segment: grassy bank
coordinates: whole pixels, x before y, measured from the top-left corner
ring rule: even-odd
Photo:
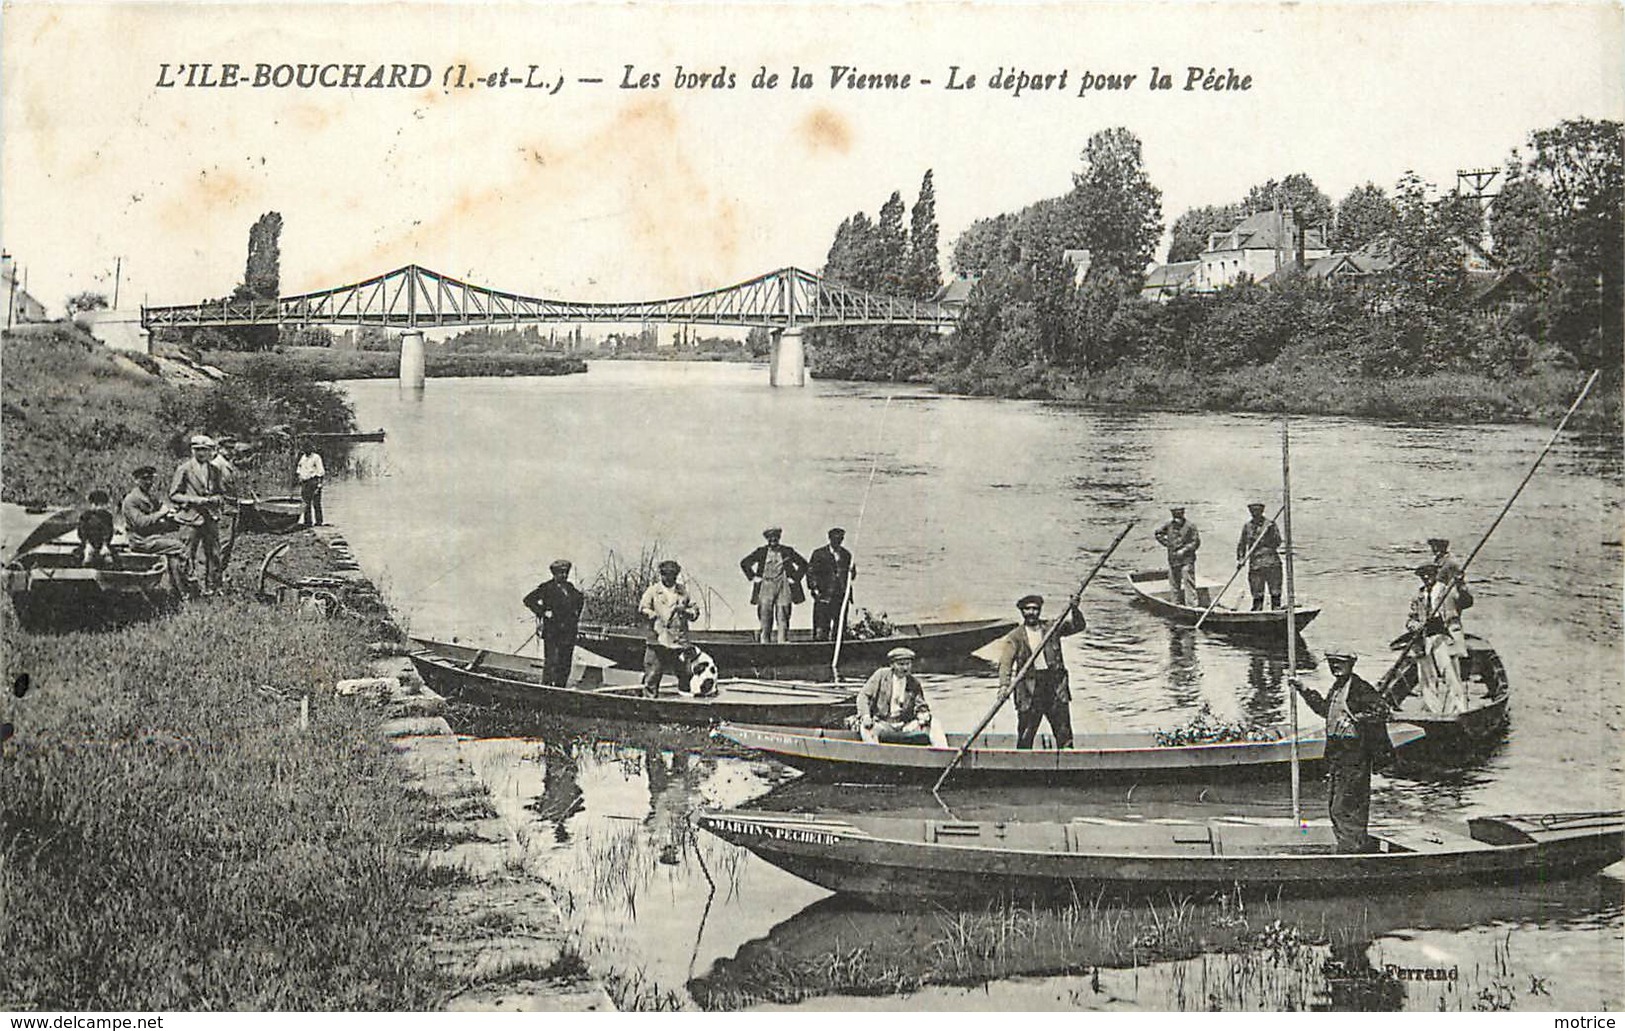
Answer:
[[[1583,384],[1585,373],[1553,369],[1520,378],[1502,380],[1474,374],[1442,374],[1400,379],[1362,377],[1345,369],[1271,366],[1214,373],[1192,373],[1184,370],[1128,366],[1087,377],[1041,368],[1013,368],[984,364],[938,376],[933,386],[947,393],[1010,398],[1035,398],[1153,410],[1337,415],[1435,424],[1532,422],[1552,423],[1561,417]],[[1571,424],[1575,428],[1617,433],[1622,426],[1619,387],[1599,382]]]
[[[524,354],[447,353],[430,344],[425,349],[426,374],[431,378],[551,376],[586,372],[586,361],[565,355]],[[271,356],[308,378],[316,380],[391,379],[399,375],[399,358],[396,352],[336,350],[329,348],[285,348]],[[267,355],[225,351],[208,351],[203,360],[229,373],[239,371],[249,362]]]
[[[20,633],[6,614],[5,678],[29,673],[32,690],[10,704],[16,735],[3,748],[5,791],[0,792],[0,1009],[397,1009],[430,1006],[443,989],[413,931],[430,883],[424,867],[404,856],[419,831],[420,808],[399,783],[376,728],[376,714],[330,694],[333,680],[363,673],[365,640],[360,628],[227,597],[189,606],[176,616],[115,633],[38,637]],[[310,692],[310,726],[299,728],[299,698]]]

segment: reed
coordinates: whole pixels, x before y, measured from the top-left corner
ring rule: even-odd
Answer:
[[[584,589],[585,600],[582,621],[618,626],[645,626],[648,620],[640,612],[640,601],[645,590],[659,580],[658,565],[671,556],[668,545],[659,538],[643,545],[635,556],[627,556],[613,549],[608,550],[597,572]],[[702,606],[703,618],[709,623],[708,592],[704,585],[691,576],[683,575],[682,582],[686,583],[691,597]]]

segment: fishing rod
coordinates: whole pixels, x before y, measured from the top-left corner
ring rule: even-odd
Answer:
[[[839,662],[846,623],[846,615],[852,594],[852,581],[855,570],[855,558],[848,563],[847,573],[844,579],[841,602],[837,616],[836,629],[831,664],[832,682],[840,683]],[[874,454],[853,537],[854,548],[861,532],[880,457],[878,447]],[[888,395],[883,406],[879,422],[880,430],[876,437],[883,440],[883,431],[892,396]]]
[[[1263,541],[1265,534],[1260,533],[1249,547],[1231,575],[1219,592],[1212,599],[1206,610],[1193,626],[1193,630],[1200,629],[1205,620],[1219,604],[1223,596],[1234,582],[1241,571],[1248,563],[1254,552]],[[1272,525],[1283,513],[1285,506],[1281,506],[1269,521]]]
[[[1004,688],[986,714],[972,731],[933,785],[932,791],[935,796],[945,781],[978,737],[991,721],[1055,636],[1071,611],[1077,607],[1085,590],[1138,521],[1137,518],[1129,521],[1100,557],[1072,595],[1061,617],[1054,621],[1022,666],[1011,678],[1008,686]],[[946,804],[937,796],[938,802],[946,809]]]
[[[1462,564],[1457,583],[1463,582],[1468,568],[1506,516],[1559,438],[1569,420],[1583,402],[1601,373],[1600,369],[1592,371],[1578,395],[1560,420],[1553,433],[1500,511]],[[1400,656],[1378,682],[1378,690],[1386,696],[1392,695],[1393,679],[1410,656],[1410,644],[1424,636],[1426,623],[1435,617],[1446,599],[1455,592],[1447,590],[1440,593],[1437,599],[1432,601],[1418,629],[1402,635],[1396,640],[1407,641]]]

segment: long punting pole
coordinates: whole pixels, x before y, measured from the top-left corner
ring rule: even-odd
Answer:
[[[1260,533],[1249,547],[1231,575],[1219,592],[1213,597],[1210,603],[1194,625],[1193,629],[1200,629],[1206,619],[1217,607],[1225,594],[1238,577],[1242,569],[1246,567],[1257,548],[1264,538],[1264,534]],[[1279,509],[1270,519],[1271,524],[1279,519],[1284,509]]]
[[[933,786],[932,791],[935,795],[962,758],[991,721],[1059,629],[1070,610],[1078,605],[1082,595],[1102,567],[1136,523],[1136,519],[1130,521],[1103,553],[1072,595],[1066,610],[1053,622],[1027,660],[1013,675],[1008,686],[1003,690],[946,767]]]
[[[1285,581],[1285,626],[1287,641],[1288,680],[1296,676],[1296,646],[1294,566],[1291,521],[1289,419],[1283,414],[1281,425],[1283,491],[1282,517],[1285,557],[1284,575]],[[1288,690],[1291,728],[1290,771],[1293,821],[1301,827],[1300,771],[1298,738],[1299,734],[1297,692],[1289,686]]]
[[[1508,513],[1562,433],[1568,421],[1579,407],[1600,375],[1600,370],[1593,370],[1581,390],[1556,427],[1552,435],[1501,510],[1462,564],[1462,576]],[[1410,645],[1408,644],[1378,684],[1378,689],[1386,694],[1391,692],[1393,679],[1410,656]],[[1441,592],[1439,598],[1431,604],[1423,623],[1432,618],[1444,600],[1452,592]],[[1422,634],[1420,628],[1415,635]]]

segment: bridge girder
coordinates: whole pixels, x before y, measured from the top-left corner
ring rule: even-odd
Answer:
[[[676,323],[777,329],[828,326],[911,326],[942,329],[957,324],[957,313],[932,303],[877,295],[832,282],[791,266],[727,287],[676,298],[624,303],[572,302],[525,296],[471,284],[416,265],[408,265],[388,273],[345,286],[269,300],[226,300],[188,305],[142,307],[142,326],[185,328],[267,325],[377,326],[402,329],[484,325],[518,325],[556,323]]]

